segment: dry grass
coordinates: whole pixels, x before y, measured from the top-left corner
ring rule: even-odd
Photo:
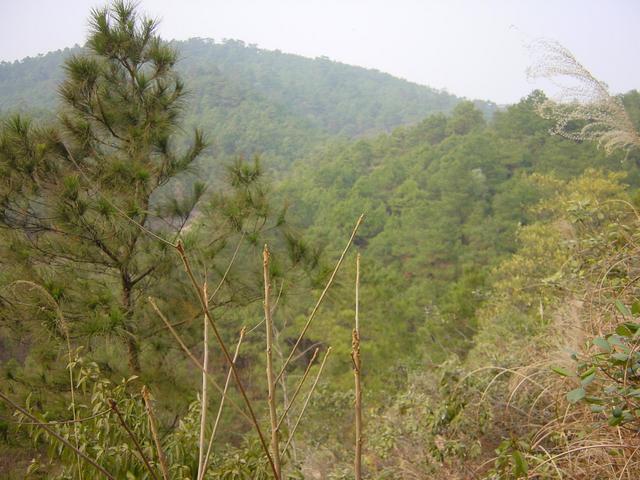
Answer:
[[[608,153],[618,149],[626,151],[640,147],[640,137],[620,98],[611,95],[606,84],[592,75],[590,71],[579,62],[570,51],[557,42],[547,39],[538,39],[529,45],[535,62],[528,70],[528,75],[533,78],[547,78],[559,88],[559,93],[555,99],[542,102],[539,106],[539,111],[542,116],[555,122],[552,132],[577,141],[594,141]]]
[[[569,293],[561,306],[556,310],[543,342],[532,341],[530,348],[522,353],[522,367],[513,370],[504,390],[498,391],[482,400],[494,402],[499,398],[507,398],[502,420],[513,430],[530,437],[529,478],[548,478],[581,479],[594,478],[631,479],[640,477],[640,439],[633,429],[608,426],[605,414],[593,413],[587,404],[571,405],[566,398],[566,392],[578,386],[577,380],[552,374],[550,368],[560,366],[574,372],[577,364],[569,357],[569,352],[575,352],[579,358],[585,358],[595,351],[590,339],[613,331],[624,319],[614,306],[614,300],[619,299],[628,305],[640,297],[640,286],[636,283],[640,275],[640,248],[634,235],[627,234],[622,223],[619,227],[620,236],[612,236],[612,243],[601,248],[606,254],[592,265],[574,288],[583,294]],[[635,211],[628,207],[626,220],[632,225],[629,230],[636,231],[640,225]]]

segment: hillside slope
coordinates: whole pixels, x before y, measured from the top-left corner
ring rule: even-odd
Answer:
[[[403,80],[381,72],[343,64],[324,58],[311,59],[275,51],[262,50],[239,41],[215,42],[206,38],[172,42],[182,57],[177,67],[191,93],[185,119],[186,126],[198,126],[204,130],[216,148],[216,154],[264,154],[269,166],[282,169],[292,160],[306,153],[315,145],[334,135],[354,137],[390,130],[400,125],[414,123],[433,113],[450,111],[461,99],[453,95]],[[0,63],[0,113],[15,110],[28,110],[40,113],[53,111],[57,103],[56,89],[64,73],[62,65],[65,58],[79,51],[80,46],[10,63]],[[495,109],[495,105],[485,102],[475,102],[489,116]]]
[[[574,178],[589,168],[624,173],[626,185],[640,186],[640,178],[636,162],[631,156],[624,162],[621,155],[606,156],[589,143],[578,144],[548,133],[550,125],[536,114],[535,105],[540,93],[536,93],[497,115],[489,124],[470,103],[459,103],[451,116],[435,115],[415,126],[399,128],[389,135],[337,145],[294,168],[283,187],[283,196],[292,201],[292,213],[307,234],[337,251],[358,215],[365,211],[366,220],[355,241],[365,260],[362,310],[368,326],[366,361],[379,373],[390,366],[408,365],[424,353],[437,363],[453,352],[464,355],[471,344],[477,328],[476,312],[486,299],[488,282],[496,264],[517,250],[517,232],[535,218],[532,206],[555,193],[541,178],[553,178],[564,181]],[[348,325],[348,315],[342,317],[339,308],[336,312],[337,325]],[[341,332],[341,338],[348,338],[347,332]]]

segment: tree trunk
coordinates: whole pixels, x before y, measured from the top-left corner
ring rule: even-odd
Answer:
[[[122,303],[125,313],[125,322],[124,329],[126,336],[125,342],[127,347],[128,357],[128,363],[132,373],[138,375],[141,371],[139,356],[139,347],[137,339],[135,338],[133,321],[134,313],[134,304],[132,296],[132,290],[133,286],[128,271],[121,272],[122,280]]]
[[[131,370],[136,375],[140,374],[141,370],[139,359],[139,346],[137,340],[132,337],[132,331],[131,333],[128,328],[126,332],[128,336],[126,341],[128,353],[128,363]]]

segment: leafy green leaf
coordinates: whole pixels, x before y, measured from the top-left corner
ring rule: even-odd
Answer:
[[[601,337],[597,337],[593,340],[593,344],[602,350],[606,352],[610,352],[612,351],[612,347],[611,345],[605,338]]]
[[[624,346],[626,344],[625,343],[622,336],[616,334],[612,334],[612,335],[607,336],[607,341],[612,345]]]
[[[580,378],[583,379],[589,376],[594,373],[595,373],[596,369],[596,367],[594,366],[592,366],[580,375]]]
[[[611,358],[617,362],[619,362],[626,363],[630,357],[626,354],[621,352],[617,352],[613,354],[612,353]]]
[[[569,402],[573,404],[577,403],[578,402],[583,399],[586,395],[584,388],[580,387],[578,388],[573,390],[567,393],[566,397]]]
[[[513,457],[515,466],[515,474],[516,478],[526,477],[528,472],[528,466],[526,461],[524,457],[520,451],[514,449],[513,453]]]
[[[604,403],[603,399],[596,397],[590,396],[586,396],[584,399],[584,401],[590,404],[595,405],[599,405],[603,403]]]
[[[621,424],[623,420],[624,419],[620,416],[621,417],[610,417],[608,424],[611,426],[616,426]]]
[[[588,386],[595,379],[596,375],[595,370],[594,371],[585,376],[581,376],[581,385],[584,387]]]
[[[632,317],[631,311],[629,309],[623,302],[619,299],[615,301],[615,305],[618,310],[623,316],[628,317]]]
[[[625,323],[618,325],[615,330],[617,334],[626,337],[630,337],[634,334],[635,330],[635,328],[633,331],[629,324],[630,323]]]
[[[555,366],[551,366],[553,367],[550,367],[553,372],[557,373],[557,374],[565,377],[569,377],[573,375],[570,371],[564,368]]]

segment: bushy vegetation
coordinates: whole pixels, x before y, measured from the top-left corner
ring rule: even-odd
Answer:
[[[477,313],[480,326],[473,347],[464,359],[450,359],[448,363],[430,366],[414,376],[408,387],[385,412],[372,437],[376,450],[371,459],[389,473],[406,468],[419,479],[437,475],[447,478],[585,478],[614,478],[639,471],[632,452],[637,446],[634,428],[617,427],[634,421],[637,365],[629,355],[637,322],[625,304],[635,299],[631,252],[637,215],[618,176],[589,171],[576,179],[567,181],[552,180],[557,194],[536,207],[537,220],[519,231],[519,250],[493,270],[494,281],[487,299]],[[412,461],[418,450],[429,452],[418,462]]]

